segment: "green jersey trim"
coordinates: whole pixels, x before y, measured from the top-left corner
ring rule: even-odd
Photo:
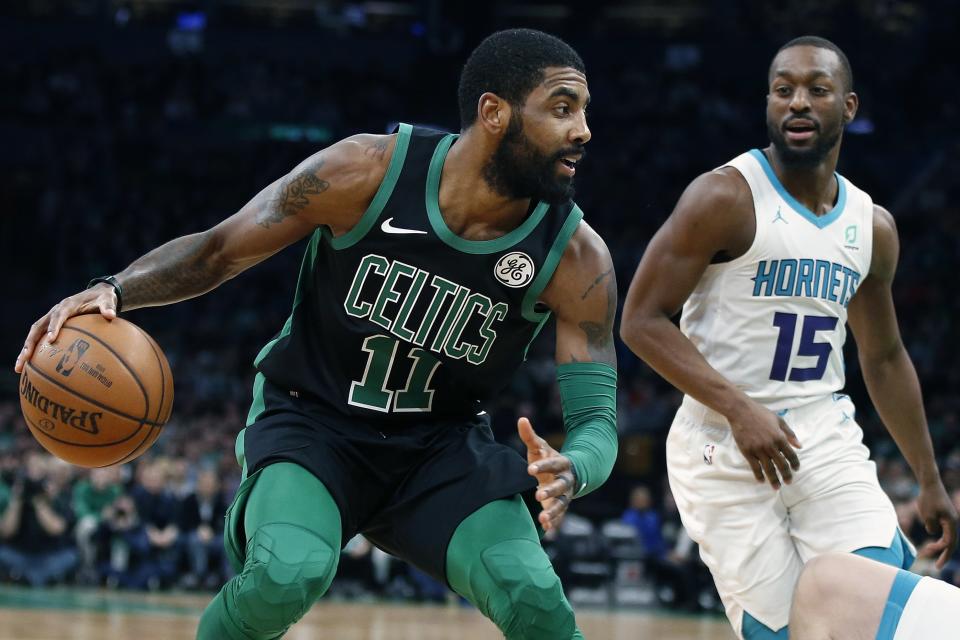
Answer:
[[[391,196],[402,169],[409,144],[412,131],[412,125],[400,123],[394,151],[384,177],[372,201],[355,226],[348,232],[330,240],[330,246],[337,250],[351,247],[361,240],[373,227]]]
[[[429,166],[425,196],[429,222],[436,235],[445,243],[456,250],[470,254],[489,254],[507,249],[527,237],[540,222],[549,208],[548,204],[541,201],[522,224],[501,237],[489,240],[468,240],[457,235],[448,228],[443,218],[438,202],[440,180],[444,161],[451,145],[458,136],[454,134],[449,134],[440,141],[435,150]]]
[[[265,402],[263,390],[265,382],[265,378],[264,374],[258,372],[255,377],[253,388],[253,397],[251,405],[247,415],[246,426],[251,426],[259,415],[265,410]]]
[[[535,278],[527,290],[521,305],[521,313],[524,318],[535,323],[541,323],[550,315],[549,311],[544,312],[536,311],[535,306],[538,299],[550,281],[560,261],[568,243],[583,217],[583,212],[578,206],[574,205],[558,234]]]
[[[254,367],[259,366],[260,362],[267,356],[276,343],[290,334],[294,314],[297,307],[303,299],[303,289],[307,284],[303,281],[312,274],[318,253],[318,244],[324,233],[324,228],[316,228],[308,244],[303,260],[297,284],[292,310],[279,334],[264,346],[255,358]]]

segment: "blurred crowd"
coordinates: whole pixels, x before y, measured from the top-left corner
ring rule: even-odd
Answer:
[[[95,276],[118,271],[139,255],[173,237],[208,228],[321,146],[358,131],[385,132],[398,120],[456,129],[456,77],[473,35],[440,48],[416,31],[369,34],[296,29],[200,31],[112,20],[88,30],[51,18],[40,20],[0,15],[0,132],[6,153],[0,155],[0,254],[9,265],[0,327],[11,363],[30,322]],[[725,3],[707,27],[637,33],[605,32],[564,23],[542,25],[566,36],[586,60],[591,91],[589,157],[578,171],[577,200],[612,250],[623,294],[648,239],[669,213],[684,186],[695,176],[766,140],[763,112],[767,64],[778,47],[805,24],[847,48],[861,100],[860,116],[845,136],[840,171],[893,211],[899,228],[902,252],[895,292],[903,335],[924,387],[928,416],[941,470],[956,503],[960,499],[960,368],[956,362],[960,297],[953,294],[960,258],[960,130],[951,125],[960,113],[960,72],[948,54],[960,11],[945,1],[920,4],[810,2],[806,14],[791,22],[742,2]],[[39,585],[66,581],[130,588],[213,588],[230,573],[221,548],[223,513],[240,478],[232,450],[250,398],[253,357],[289,314],[301,248],[291,248],[201,299],[128,315],[155,336],[171,360],[177,389],[173,418],[143,461],[89,473],[43,455],[18,415],[15,375],[0,373],[0,578]],[[619,413],[620,459],[606,488],[576,502],[563,532],[547,543],[570,588],[580,589],[584,599],[616,597],[711,609],[716,600],[693,545],[683,532],[665,482],[664,439],[680,395],[621,347]],[[489,409],[498,438],[516,444],[515,419],[523,414],[554,441],[562,440],[562,417],[554,383],[551,335],[546,331],[509,387]],[[897,505],[902,525],[922,550],[928,535],[917,520],[913,479],[868,401],[852,344],[846,356],[848,385],[885,487]],[[349,544],[338,584],[357,584],[357,592],[439,597],[428,578],[399,567],[359,538]],[[943,576],[958,581],[956,559]]]

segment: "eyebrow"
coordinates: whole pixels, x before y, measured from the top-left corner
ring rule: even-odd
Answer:
[[[564,86],[560,86],[552,91],[549,96],[549,98],[560,97],[560,96],[567,97],[573,100],[579,101],[581,97],[579,93],[573,89]],[[590,104],[590,96],[587,96],[584,103],[585,106]]]
[[[831,80],[835,79],[829,71],[821,68],[812,70],[804,76],[806,79],[810,80],[822,77],[826,77]],[[783,69],[779,69],[774,72],[774,77],[793,78],[795,75],[788,70]],[[796,75],[802,75],[801,73]]]

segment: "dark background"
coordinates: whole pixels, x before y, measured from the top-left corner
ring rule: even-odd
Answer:
[[[530,25],[564,37],[585,59],[591,96],[589,158],[577,171],[577,200],[613,252],[622,296],[647,242],[691,179],[752,147],[766,146],[764,111],[767,66],[779,46],[796,35],[815,34],[833,39],[850,57],[861,108],[845,135],[839,171],[894,213],[903,246],[895,293],[903,337],[923,383],[930,427],[949,490],[960,488],[960,440],[957,350],[960,172],[960,78],[955,53],[960,11],[952,0],[775,3],[708,0],[633,2],[444,3],[436,1],[377,3],[236,0],[219,2],[40,0],[0,5],[0,247],[5,275],[0,350],[9,363],[0,374],[0,470],[13,473],[26,450],[37,448],[19,415],[13,363],[29,324],[56,302],[82,288],[90,277],[119,271],[139,255],[173,237],[205,229],[231,214],[263,187],[330,142],[357,132],[387,132],[399,121],[457,129],[456,88],[460,67],[479,39],[499,28]],[[290,308],[302,245],[288,249],[203,298],[168,307],[125,314],[156,337],[171,361],[176,382],[174,416],[150,454],[186,462],[187,473],[209,465],[236,481],[232,439],[243,424],[252,378],[252,358],[282,324]],[[604,489],[575,504],[573,511],[595,520],[619,516],[633,486],[649,485],[659,506],[665,488],[664,439],[680,395],[620,345],[619,460],[614,475]],[[490,408],[499,437],[512,441],[516,416],[528,415],[541,433],[563,433],[552,365],[552,337],[546,332],[498,406]],[[865,394],[852,343],[846,354],[848,385],[886,488],[898,502],[909,503],[917,491]]]

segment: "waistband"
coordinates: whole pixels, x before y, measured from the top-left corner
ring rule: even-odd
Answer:
[[[729,422],[725,416],[701,403],[689,395],[685,395],[677,413],[695,422],[710,426],[722,426],[729,427]],[[797,406],[773,411],[779,416],[800,419],[814,415],[832,406],[836,403],[845,400],[849,400],[849,395],[838,393],[833,393],[828,395],[810,399]]]

